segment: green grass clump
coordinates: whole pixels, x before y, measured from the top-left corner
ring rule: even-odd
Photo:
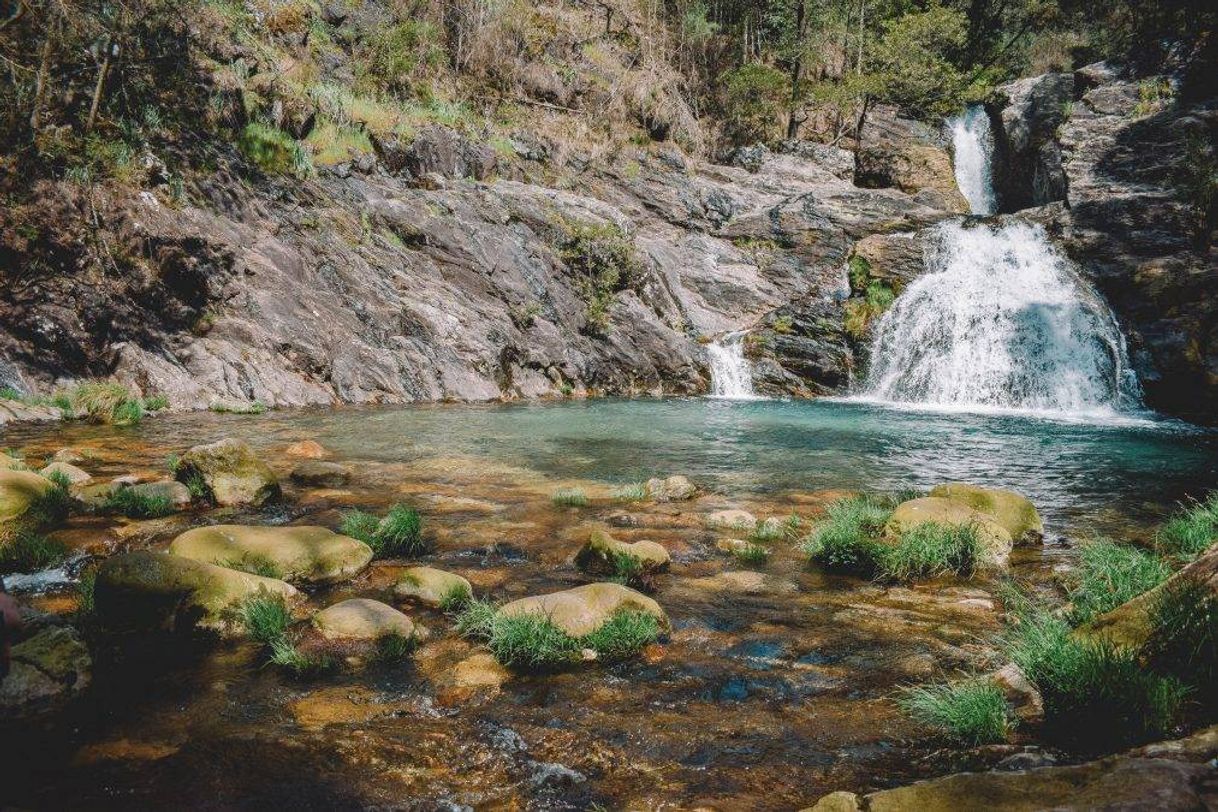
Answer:
[[[1203,501],[1181,509],[1171,517],[1159,530],[1156,536],[1156,547],[1161,554],[1173,557],[1181,561],[1190,561],[1203,552],[1218,539],[1218,492],[1211,494]]]
[[[262,594],[247,600],[240,609],[240,619],[249,637],[265,645],[271,646],[283,640],[291,623],[291,615],[285,602],[281,597]]]
[[[646,483],[634,483],[617,488],[613,493],[613,498],[618,501],[623,502],[634,502],[645,501],[650,497]]]
[[[0,540],[0,570],[7,572],[31,573],[46,569],[61,563],[67,557],[69,550],[62,542],[31,531],[23,530],[14,533],[8,540]]]
[[[814,527],[810,535],[801,543],[800,548],[813,561],[829,569],[867,575],[874,574],[880,553],[879,538],[895,507],[889,499],[872,495],[861,495],[839,500],[828,506],[826,519]]]
[[[880,576],[889,580],[904,581],[922,577],[932,577],[952,573],[968,575],[974,571],[981,552],[981,546],[976,528],[971,525],[954,526],[928,522],[914,526],[902,534],[897,544],[880,546],[876,560],[876,567]]]
[[[295,174],[303,177],[311,173],[312,167],[308,156],[297,141],[285,132],[271,125],[259,121],[249,122],[238,138],[238,146],[245,157],[264,171],[273,174]]]
[[[93,422],[117,425],[131,425],[139,422],[145,413],[142,400],[136,397],[124,386],[117,383],[96,381],[83,383],[71,389],[57,393],[53,401],[66,413],[71,415],[82,414],[87,419]]]
[[[218,565],[231,569],[262,577],[281,579],[282,574],[276,564],[263,556],[247,553],[239,558],[223,561]]]
[[[905,690],[899,700],[900,706],[914,719],[935,729],[962,745],[973,746],[1005,742],[1014,726],[1002,689],[990,680],[976,679],[958,682],[913,687]]]
[[[611,549],[608,554],[611,571],[610,579],[619,583],[646,591],[651,591],[654,587],[655,569],[642,559],[629,553]]]
[[[1175,675],[1198,690],[1200,700],[1211,708],[1218,706],[1218,600],[1210,586],[1193,578],[1183,577],[1165,587],[1157,597],[1151,610],[1151,626],[1153,630],[1145,648],[1145,653],[1149,661],[1160,670]]]
[[[31,501],[27,509],[26,515],[37,524],[51,524],[63,521],[69,515],[73,501],[70,492],[70,482],[67,476],[59,471],[53,471],[46,477],[52,483],[52,487],[40,494]]]
[[[332,669],[336,663],[328,654],[304,652],[286,637],[281,637],[270,642],[271,655],[268,662],[271,664],[289,671],[295,676],[303,678],[320,674]]]
[[[442,612],[449,613],[459,612],[465,609],[474,598],[469,588],[462,584],[455,584],[444,592],[440,600],[439,607]]]
[[[801,525],[801,521],[798,516],[792,515],[781,522],[759,520],[749,535],[750,540],[760,542],[767,542],[796,537]]]
[[[576,488],[569,489],[559,489],[554,492],[551,497],[552,503],[558,506],[583,507],[588,505],[588,498],[586,494],[582,489]]]
[[[1082,624],[1115,608],[1165,581],[1172,574],[1169,565],[1154,554],[1132,546],[1107,540],[1096,540],[1082,546],[1079,569],[1068,591],[1071,604],[1070,620],[1076,624]]]
[[[1050,738],[1086,748],[1110,749],[1166,733],[1176,720],[1189,691],[1185,685],[1173,677],[1163,677],[1144,668],[1138,651],[1073,635],[1068,622],[1036,606],[1018,618],[1018,624],[1006,644],[1007,653],[1042,694],[1045,711],[1045,732]]]
[[[408,636],[397,633],[389,633],[378,638],[374,659],[379,662],[390,664],[395,664],[408,660],[416,647],[417,642],[414,636]]]
[[[144,519],[165,517],[175,512],[175,507],[172,501],[164,496],[143,494],[125,486],[114,491],[107,496],[102,506],[103,510],[110,513],[118,513],[133,519]]]
[[[81,572],[76,588],[78,600],[76,611],[76,615],[81,618],[87,618],[92,616],[95,610],[95,594],[97,574],[95,567],[90,567]]]
[[[418,555],[426,550],[426,544],[422,537],[422,519],[414,508],[399,504],[393,507],[383,519],[362,510],[354,510],[344,513],[339,529],[340,533],[363,541],[372,548],[377,558],[400,557]]]
[[[573,638],[540,614],[528,614],[510,617],[501,615],[492,603],[473,600],[457,619],[457,631],[463,636],[484,641],[498,661],[506,667],[525,672],[548,672],[571,666],[581,660],[581,649],[588,648],[594,649],[602,660],[614,662],[629,658],[659,637],[659,625],[655,618],[646,613],[628,610],[616,613],[594,632],[581,638]]]
[[[742,566],[756,567],[763,566],[768,560],[771,554],[769,549],[762,545],[753,543],[748,543],[742,546],[732,548],[732,555]]]
[[[143,403],[143,407],[145,411],[150,413],[160,411],[168,408],[169,402],[167,397],[163,395],[154,395],[144,399]]]

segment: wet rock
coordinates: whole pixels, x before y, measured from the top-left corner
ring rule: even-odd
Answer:
[[[500,608],[500,614],[507,617],[517,617],[533,614],[540,614],[572,637],[582,637],[595,631],[617,612],[627,610],[649,613],[660,622],[662,628],[668,628],[667,616],[657,602],[634,590],[616,583],[594,583],[559,592],[523,598],[509,603]]]
[[[817,164],[835,176],[847,182],[853,182],[855,170],[855,156],[850,150],[813,141],[786,140],[779,147],[783,153],[794,155]]]
[[[559,763],[547,762],[532,762],[532,770],[529,780],[534,787],[570,788],[576,784],[582,783],[588,779],[584,774]]]
[[[997,686],[1002,689],[1005,697],[1022,723],[1036,724],[1043,720],[1044,714],[1043,700],[1040,693],[1017,665],[1013,663],[1008,663],[989,676]]]
[[[175,480],[165,479],[151,482],[134,484],[129,486],[132,492],[148,498],[159,499],[164,499],[177,508],[188,506],[193,499],[189,489],[182,483]]]
[[[752,513],[739,509],[727,509],[714,512],[705,516],[705,522],[708,527],[713,528],[728,529],[746,531],[751,531],[757,526],[757,519]]]
[[[732,538],[721,538],[716,540],[715,546],[718,551],[729,554],[743,553],[751,548],[753,544],[747,540]]]
[[[53,483],[39,475],[28,471],[0,469],[0,525],[21,517],[35,501],[53,487]]]
[[[57,474],[68,479],[68,485],[77,486],[90,481],[93,475],[69,463],[52,463],[37,473],[50,479],[52,474]]]
[[[812,806],[801,812],[861,812],[863,808],[860,797],[854,793],[846,791],[837,791],[823,797]]]
[[[1012,539],[1006,529],[991,517],[959,502],[940,497],[925,497],[905,502],[898,506],[886,526],[886,534],[894,540],[918,525],[926,523],[942,524],[957,527],[974,526],[983,549],[983,564],[1001,567],[1006,565],[1012,546]]]
[[[407,638],[421,637],[425,633],[407,615],[388,605],[371,599],[353,598],[336,603],[317,613],[312,620],[312,625],[325,640],[374,641],[390,635],[397,635]]]
[[[471,178],[484,181],[495,171],[497,160],[494,150],[485,145],[472,143],[450,128],[434,125],[421,129],[408,147],[393,139],[379,139],[372,141],[378,157],[391,173],[408,172],[416,178],[435,175],[442,179]]]
[[[685,476],[675,475],[665,479],[657,478],[649,479],[646,484],[648,495],[656,502],[682,501],[692,499],[697,493],[697,488]]]
[[[394,588],[394,595],[401,599],[413,600],[433,608],[439,608],[456,595],[463,594],[466,601],[473,596],[472,586],[468,580],[457,574],[430,567],[412,567],[405,570]]]
[[[965,483],[949,483],[939,485],[932,489],[929,495],[958,502],[989,516],[1006,530],[1015,545],[1030,545],[1042,543],[1044,531],[1043,521],[1032,502],[1018,493],[1009,490],[986,488]]]
[[[266,463],[259,459],[245,443],[229,438],[212,443],[193,447],[183,454],[175,471],[176,478],[186,484],[196,477],[201,479],[218,505],[259,505],[280,495],[280,487],[274,473]]]
[[[451,670],[440,677],[438,682],[449,700],[463,701],[474,695],[497,693],[501,686],[512,678],[511,672],[499,663],[492,654],[480,651],[456,663]]]
[[[61,462],[73,465],[79,465],[88,461],[89,457],[79,450],[74,448],[67,447],[58,450],[52,457],[52,462]]]
[[[620,556],[626,556],[635,559],[645,571],[658,572],[667,570],[670,562],[670,556],[666,548],[655,542],[644,540],[631,543],[622,542],[601,531],[593,531],[589,540],[580,550],[575,557],[575,564],[583,571],[595,574],[617,574],[616,558]]]
[[[325,527],[309,526],[272,527],[233,525],[216,525],[192,529],[174,539],[169,548],[170,553],[186,558],[220,566],[243,567],[270,566],[279,578],[293,583],[326,584],[349,580],[364,570],[372,560],[373,550],[360,540],[337,534]]]
[[[284,449],[284,454],[288,456],[309,459],[321,459],[329,456],[329,452],[321,445],[315,441],[311,440],[303,440],[291,444]]]
[[[283,581],[254,575],[166,553],[138,551],[113,556],[105,560],[98,570],[95,589],[95,603],[98,616],[106,626],[116,630],[167,631],[187,631],[198,628],[226,634],[241,633],[233,611],[249,598],[262,594],[276,595],[292,601],[298,594],[295,588]]]
[[[316,487],[337,488],[345,485],[350,481],[352,472],[349,467],[336,463],[317,460],[311,460],[297,465],[290,473],[291,480],[298,485]]]
[[[89,652],[76,630],[68,626],[51,625],[37,632],[27,639],[12,646],[10,674],[0,680],[0,718],[24,717],[58,708],[85,689],[90,682],[92,662]]]

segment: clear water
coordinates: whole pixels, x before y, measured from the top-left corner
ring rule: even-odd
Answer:
[[[925,274],[908,287],[878,323],[865,391],[874,400],[958,407],[1021,409],[1072,415],[1101,415],[1140,410],[1140,389],[1129,364],[1123,335],[1105,302],[1084,282],[1040,226],[1017,222],[996,225],[951,222],[939,225],[928,241]]]
[[[993,140],[988,116],[983,105],[971,105],[963,113],[947,121],[952,136],[954,172],[958,187],[968,202],[972,214],[989,215],[997,211],[996,198],[992,182],[991,158],[993,151]]]

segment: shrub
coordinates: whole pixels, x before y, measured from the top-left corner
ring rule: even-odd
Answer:
[[[1156,536],[1156,547],[1161,554],[1168,555],[1183,561],[1189,561],[1195,558],[1218,539],[1218,493],[1213,493],[1206,500],[1178,510],[1159,530]]]
[[[0,539],[0,571],[28,573],[49,568],[60,563],[67,557],[68,549],[62,542],[30,531],[22,530],[15,533],[6,540]]]
[[[772,141],[778,136],[784,111],[790,95],[790,87],[787,75],[776,68],[757,62],[751,62],[720,75],[718,84],[723,90],[723,102],[725,122],[729,138],[736,144]]]
[[[874,573],[880,553],[880,545],[877,540],[894,511],[890,499],[870,495],[860,495],[836,501],[828,507],[826,519],[813,528],[812,532],[799,546],[814,561],[829,569],[868,575]]]
[[[899,700],[901,708],[919,722],[934,728],[959,743],[969,747],[1006,741],[1014,725],[1002,689],[990,680],[976,679],[959,682],[913,687],[905,690]]]
[[[72,503],[72,498],[70,492],[70,483],[66,475],[58,471],[54,471],[47,476],[53,486],[37,496],[30,502],[26,515],[37,524],[51,524],[62,521],[69,515]]]
[[[587,495],[582,489],[576,488],[569,489],[561,489],[554,491],[551,497],[552,503],[559,506],[567,506],[582,507],[587,506],[589,501]]]
[[[82,414],[92,422],[119,425],[129,425],[140,422],[144,413],[143,401],[134,396],[125,386],[111,382],[85,382],[72,389],[59,392],[53,397],[53,402],[69,415]]]
[[[576,275],[578,288],[586,306],[586,314],[589,330],[595,333],[603,332],[608,327],[609,309],[617,293],[635,286],[644,275],[645,268],[636,255],[633,242],[617,225],[609,224],[562,223],[558,245],[559,254],[566,266]]]
[[[1106,540],[1097,540],[1082,546],[1079,569],[1068,592],[1072,607],[1070,616],[1073,623],[1080,624],[1115,608],[1165,581],[1171,573],[1170,567],[1155,555],[1135,547]]]
[[[363,541],[372,548],[376,557],[381,558],[417,555],[425,551],[426,545],[422,537],[422,519],[414,508],[399,504],[394,506],[383,519],[361,510],[355,510],[344,513],[340,528],[340,533]]]
[[[240,618],[248,636],[264,645],[272,646],[277,643],[283,641],[291,621],[291,615],[282,597],[263,594],[249,598],[242,606],[240,612]]]
[[[1158,669],[1175,675],[1200,691],[1200,699],[1212,708],[1218,701],[1218,601],[1209,585],[1191,578],[1183,578],[1162,589],[1151,609],[1151,634],[1145,650],[1148,660]]]
[[[103,502],[102,509],[111,513],[119,513],[131,519],[143,519],[164,517],[175,512],[175,507],[172,501],[164,496],[143,494],[127,486],[111,492]]]
[[[732,554],[741,565],[752,567],[756,567],[764,565],[768,561],[770,554],[770,550],[760,544],[748,543],[746,545],[732,548]]]
[[[879,575],[890,580],[903,581],[921,577],[931,577],[952,573],[967,575],[972,573],[980,556],[981,548],[976,527],[970,525],[954,526],[928,522],[915,526],[902,534],[898,542],[892,545],[883,545],[877,550],[876,565]]]
[[[290,135],[275,127],[255,120],[246,125],[238,140],[238,146],[247,159],[264,171],[271,174],[287,174],[306,175],[310,173],[311,166],[307,155]]]

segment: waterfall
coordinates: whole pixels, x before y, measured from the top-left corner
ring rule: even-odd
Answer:
[[[1051,244],[1042,227],[1014,222],[1000,225],[944,223],[936,228],[926,252],[927,273],[910,285],[878,323],[866,388],[870,397],[885,401],[971,408],[986,407],[1077,413],[1131,409],[1140,406],[1140,390],[1129,363],[1124,339],[1113,316],[1101,298],[1078,276],[1069,260]]]
[[[993,224],[973,222],[940,223],[930,235],[925,252],[925,274],[911,283],[877,323],[864,395],[879,401],[930,405],[938,408],[1007,409],[1090,415],[1141,408],[1141,389],[1130,367],[1124,338],[1110,309],[1039,226],[1013,220]],[[993,144],[985,109],[977,104],[949,122],[953,136],[955,176],[975,215],[991,215],[996,209],[990,169]]]
[[[992,215],[997,209],[992,180],[991,158],[993,151],[993,139],[988,115],[983,105],[970,105],[962,114],[948,120],[953,140],[953,161],[955,178],[959,189],[969,204],[971,212],[978,215]]]
[[[711,397],[727,399],[753,399],[757,397],[753,391],[751,365],[744,356],[744,338],[748,331],[736,331],[724,335],[706,346],[711,377]]]

